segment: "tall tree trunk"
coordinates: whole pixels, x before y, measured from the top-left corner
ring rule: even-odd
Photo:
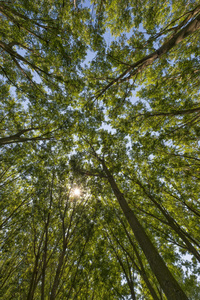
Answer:
[[[62,269],[63,263],[64,265],[65,255],[66,247],[64,247],[60,255],[58,264],[57,268],[56,273],[53,284],[51,291],[50,298],[50,300],[52,300],[56,299],[56,295],[58,286],[60,281],[60,274]]]
[[[116,258],[120,265],[123,271],[126,278],[127,283],[129,287],[132,299],[132,300],[136,300],[135,290],[134,289],[133,280],[132,280],[130,272],[129,271],[129,275],[128,272],[127,272],[123,262],[114,246],[111,241],[111,238],[107,235],[111,245],[111,249],[112,248]],[[119,245],[118,239],[115,238],[118,244]],[[120,246],[123,250],[124,252],[124,250],[121,246],[120,244]]]
[[[177,234],[182,240],[184,242],[187,249],[190,253],[194,255],[199,262],[200,262],[200,255],[198,251],[196,249],[190,242],[187,237],[189,237],[189,234],[182,229],[179,225],[173,218],[166,209],[159,204],[151,194],[147,192],[145,188],[139,180],[136,181],[136,182],[142,189],[147,196],[161,212],[164,216],[168,222],[168,224]],[[160,203],[162,203],[161,199],[160,198]]]
[[[134,212],[130,208],[126,200],[123,195],[120,191],[117,185],[113,176],[110,172],[103,160],[101,160],[102,165],[103,169],[106,174],[111,187],[119,203],[126,218],[129,223],[134,234],[138,242],[148,261],[150,266],[156,277],[168,300],[188,300],[188,299],[184,292],[179,285],[167,267],[165,263],[155,247],[147,235],[144,229],[138,220]]]
[[[34,269],[33,270],[30,284],[28,293],[27,298],[27,300],[32,300],[34,296],[36,285],[37,287],[37,283],[38,267],[39,255],[37,255],[35,259]]]
[[[155,300],[159,300],[159,299],[155,290],[150,281],[149,282],[148,274],[147,274],[143,264],[142,259],[141,259],[138,251],[133,241],[134,240],[130,238],[132,237],[130,236],[124,223],[121,219],[119,219],[125,231],[126,235],[127,236],[130,243],[131,244],[138,261],[139,265],[139,267],[136,263],[132,256],[129,253],[129,256],[133,263],[136,268],[140,274],[144,281],[151,294],[152,298]],[[119,245],[119,240],[117,240],[117,241]]]

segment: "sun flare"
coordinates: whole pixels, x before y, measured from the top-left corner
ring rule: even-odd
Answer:
[[[80,197],[80,189],[79,188],[75,188],[73,192],[74,196],[78,197],[79,195]]]

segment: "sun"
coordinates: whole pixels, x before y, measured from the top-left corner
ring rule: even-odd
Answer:
[[[79,197],[81,192],[79,188],[75,188],[73,192],[74,196],[78,197],[78,195]]]

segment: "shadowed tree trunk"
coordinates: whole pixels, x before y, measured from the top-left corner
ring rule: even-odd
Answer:
[[[155,247],[147,235],[144,229],[137,218],[135,214],[130,208],[126,200],[123,195],[120,191],[117,185],[113,176],[110,172],[106,165],[104,160],[101,160],[101,162],[103,169],[107,176],[108,181],[117,199],[126,218],[129,223],[134,234],[138,242],[148,261],[150,266],[156,277],[168,300],[188,300],[188,299],[184,292],[179,285],[167,267],[165,263]]]

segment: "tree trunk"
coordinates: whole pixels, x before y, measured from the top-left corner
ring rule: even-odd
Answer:
[[[150,292],[153,299],[155,300],[159,300],[159,299],[155,290],[154,289],[154,288],[149,280],[148,276],[144,267],[142,260],[134,243],[129,234],[123,221],[120,218],[120,221],[125,231],[126,235],[127,236],[130,243],[131,244],[138,261],[139,265],[139,267],[138,267],[133,258],[129,255],[133,263],[143,279],[146,285]]]
[[[147,235],[144,229],[138,220],[134,212],[130,208],[126,200],[123,195],[120,191],[112,175],[106,166],[104,161],[101,161],[103,169],[106,174],[111,187],[121,207],[126,218],[129,223],[134,234],[138,242],[148,261],[150,266],[156,277],[168,300],[188,300],[188,299],[184,292],[179,285],[167,267],[165,263]]]
[[[50,300],[52,300],[56,299],[56,294],[57,290],[60,280],[60,275],[64,261],[65,257],[65,252],[66,248],[64,248],[61,253],[61,255],[60,255],[58,264],[57,268],[56,273],[53,284],[51,291]]]
[[[199,252],[196,249],[190,242],[187,237],[187,234],[189,238],[189,236],[187,232],[184,232],[177,222],[172,218],[167,210],[163,207],[152,197],[150,193],[148,193],[142,184],[137,180],[136,182],[142,189],[147,196],[161,212],[164,216],[168,222],[168,224],[177,234],[182,240],[184,242],[187,249],[190,253],[194,255],[199,262],[200,262],[200,256]],[[161,204],[161,201],[160,202]]]

